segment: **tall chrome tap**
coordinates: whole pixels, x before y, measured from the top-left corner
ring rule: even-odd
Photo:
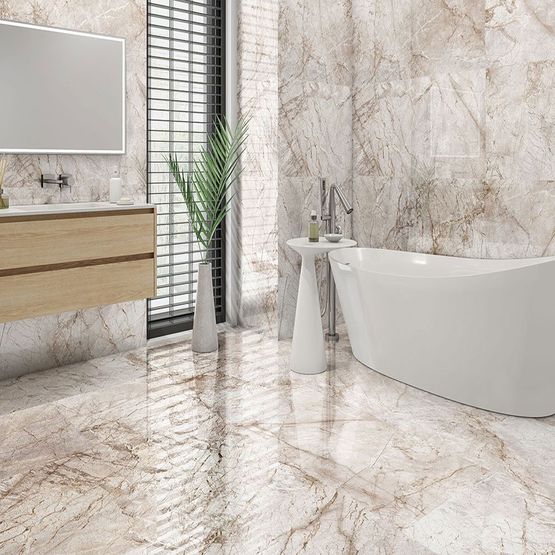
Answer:
[[[326,233],[335,233],[339,231],[336,221],[336,195],[339,200],[346,214],[352,214],[353,208],[342,190],[337,184],[328,186],[326,178],[320,178],[320,187],[321,219],[325,224]],[[328,281],[327,301],[328,323],[328,330],[326,334],[327,341],[337,342],[339,337],[336,331],[336,288],[330,264],[328,259],[327,263]]]

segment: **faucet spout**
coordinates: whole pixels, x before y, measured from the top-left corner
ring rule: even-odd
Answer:
[[[351,214],[353,212],[353,208],[341,188],[337,185],[335,185],[334,188],[335,192],[337,195],[344,209],[347,214]]]
[[[58,174],[57,176],[49,174],[45,175],[41,173],[40,182],[42,189],[45,184],[54,184],[59,186],[60,190],[65,187],[71,188],[73,181],[73,177],[69,174]]]

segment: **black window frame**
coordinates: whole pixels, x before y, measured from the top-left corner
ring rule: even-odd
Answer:
[[[225,116],[226,94],[226,0],[170,0],[173,11],[183,15],[182,20],[191,12],[175,7],[181,3],[187,5],[207,6],[208,12],[207,36],[209,53],[205,56],[208,69],[206,73],[207,79],[208,96],[219,100],[212,103],[206,102],[212,109],[206,112],[208,116],[208,136],[216,118]],[[215,293],[216,317],[217,324],[226,322],[226,219],[224,219],[217,233],[208,258],[213,262],[213,278]],[[190,330],[193,325],[194,304],[182,309],[170,309],[165,317],[158,314],[155,318],[152,313],[152,305],[158,297],[147,300],[147,338],[151,339]],[[148,201],[156,204],[151,187],[151,145],[152,140],[151,116],[151,91],[152,69],[150,52],[152,47],[151,22],[151,8],[156,7],[166,8],[154,0],[147,0],[147,58],[146,62],[147,82],[147,164],[146,173]],[[197,271],[190,283],[192,295],[196,284]],[[168,274],[171,278],[180,275],[172,272],[168,265]],[[161,272],[157,271],[156,283]],[[160,237],[157,233],[157,244]]]

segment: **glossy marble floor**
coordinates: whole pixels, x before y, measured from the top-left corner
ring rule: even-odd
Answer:
[[[0,553],[115,553],[250,553],[317,554],[362,553],[408,554],[433,553],[550,553],[555,549],[555,418],[539,420],[510,418],[465,407],[404,386],[363,367],[352,358],[344,339],[329,356],[333,370],[313,377],[290,374],[287,363],[289,346],[251,331],[226,331],[219,355],[192,356],[188,342],[156,347],[36,374],[0,384]]]

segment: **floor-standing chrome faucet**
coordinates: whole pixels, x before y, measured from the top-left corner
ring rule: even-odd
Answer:
[[[324,178],[320,178],[321,219],[325,224],[326,233],[335,233],[338,231],[336,223],[336,194],[339,199],[346,213],[351,214],[353,209],[342,190],[336,185],[327,186],[327,180]],[[339,337],[336,331],[336,289],[329,259],[327,263],[328,283],[327,308],[328,314],[328,330],[326,334],[326,340],[334,342],[338,341]]]

